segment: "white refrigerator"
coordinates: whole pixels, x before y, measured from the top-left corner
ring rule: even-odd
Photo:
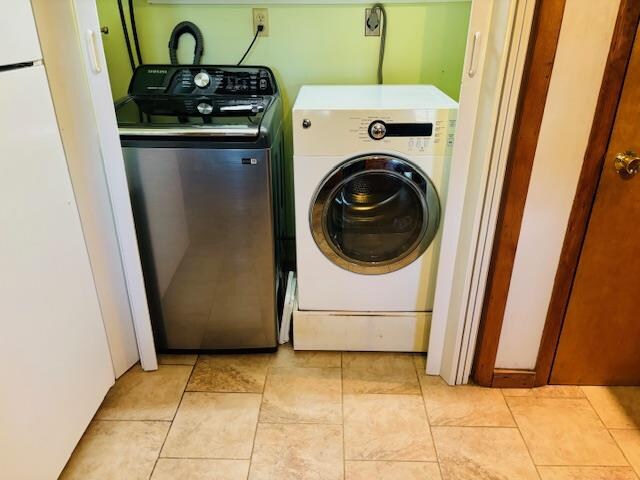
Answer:
[[[42,64],[40,46],[30,2],[26,0],[3,0],[4,15],[0,17],[0,391],[0,477],[14,480],[29,479],[56,479],[114,380],[114,373],[92,272],[45,70]]]

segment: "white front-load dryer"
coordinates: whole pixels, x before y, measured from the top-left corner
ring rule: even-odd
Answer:
[[[444,211],[458,104],[432,85],[385,86],[306,86],[301,88],[293,110],[295,211],[297,251],[298,308],[294,316],[294,339],[296,348],[311,349],[425,351],[427,343],[436,277],[441,222]]]

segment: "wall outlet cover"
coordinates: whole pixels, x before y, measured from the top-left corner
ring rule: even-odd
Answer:
[[[381,15],[379,11],[373,12],[371,8],[365,8],[364,29],[364,36],[381,36],[381,24],[382,20]]]
[[[265,37],[269,35],[268,8],[252,8],[253,22],[253,28],[254,34],[257,30],[259,25],[263,25],[263,29],[260,33],[259,36]]]

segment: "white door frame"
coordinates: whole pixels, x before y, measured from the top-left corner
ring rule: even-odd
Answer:
[[[441,253],[427,363],[427,373],[440,375],[450,384],[467,383],[470,372],[489,263],[509,144],[534,10],[535,0],[474,0],[472,4],[461,91],[456,143],[453,154],[447,208],[444,220]],[[91,72],[90,81],[104,158],[105,173],[114,211],[114,221],[120,245],[142,367],[146,370],[156,370],[157,362],[125,173],[103,49],[99,35],[93,35],[97,46],[83,45],[87,55],[87,67]],[[100,32],[94,0],[75,0],[80,35],[88,29]],[[91,65],[97,58],[101,71],[97,72]],[[488,137],[492,140],[485,145],[481,142]]]
[[[476,0],[472,4],[464,72],[462,82],[456,140],[453,153],[447,208],[444,219],[442,243],[426,369],[427,373],[441,376],[448,384],[463,384],[468,382],[471,368],[484,296],[511,135],[533,18],[535,0]]]
[[[116,233],[120,248],[125,278],[141,364],[143,370],[154,370],[158,368],[154,341],[143,275],[129,194],[128,186],[114,108],[104,49],[102,43],[97,8],[95,0],[73,0],[76,16],[76,26],[85,56],[85,63],[93,104],[108,191],[110,196]]]

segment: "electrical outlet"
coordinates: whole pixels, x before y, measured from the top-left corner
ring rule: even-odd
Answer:
[[[252,8],[254,33],[257,30],[259,25],[263,25],[263,30],[258,35],[265,37],[269,35],[268,12],[268,8]]]
[[[364,29],[364,36],[381,36],[381,24],[382,20],[381,17],[380,12],[377,8],[373,13],[371,8],[365,8]]]

